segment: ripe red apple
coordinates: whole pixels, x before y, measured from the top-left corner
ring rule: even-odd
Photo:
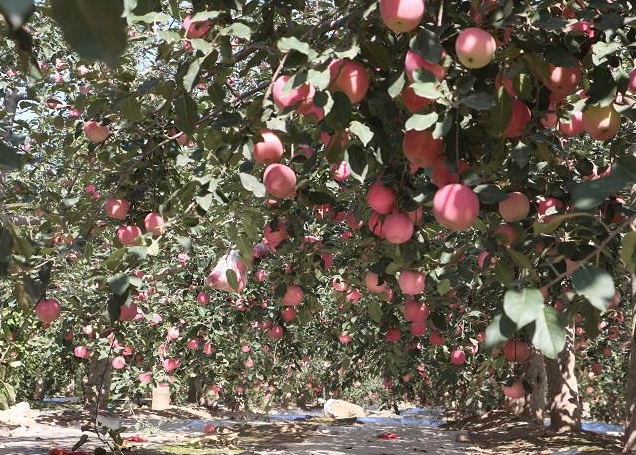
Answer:
[[[457,349],[457,350],[452,351],[450,356],[450,360],[453,365],[461,365],[465,363],[466,359],[466,355],[464,351],[462,350]]]
[[[120,243],[125,246],[131,245],[135,244],[137,238],[143,235],[141,230],[138,226],[128,225],[123,225],[118,228],[117,233],[117,237]]]
[[[414,114],[419,112],[425,107],[430,105],[434,100],[419,96],[415,92],[410,84],[405,86],[401,93],[402,100],[405,106],[410,112]]]
[[[570,67],[561,67],[550,64],[549,71],[549,77],[543,81],[545,86],[549,89],[556,98],[561,98],[575,92],[581,80],[581,67],[578,63]]]
[[[497,241],[502,245],[507,246],[511,246],[518,238],[518,234],[514,226],[510,224],[502,224],[497,227],[494,231],[494,235]]]
[[[90,355],[90,353],[89,349],[85,346],[76,346],[74,349],[74,356],[78,358],[84,359],[88,359]]]
[[[381,182],[377,180],[369,189],[366,196],[367,201],[370,207],[380,214],[387,214],[393,209],[396,197],[395,192],[391,189],[387,187]]]
[[[373,211],[369,218],[368,223],[368,227],[371,232],[375,235],[379,237],[383,237],[384,235],[383,230],[383,226],[384,222],[379,213],[375,211]]]
[[[126,361],[124,357],[120,356],[118,356],[113,359],[111,363],[112,367],[117,370],[120,370],[126,367]]]
[[[288,306],[296,306],[298,305],[303,301],[304,293],[300,286],[293,284],[289,284],[283,297],[282,300],[283,305]]]
[[[194,351],[198,350],[200,342],[201,341],[197,338],[192,338],[188,340],[186,344],[187,349]]]
[[[253,157],[256,162],[260,164],[267,164],[280,162],[284,153],[284,148],[283,144],[277,135],[270,130],[264,130],[260,133],[264,140],[255,144],[254,143],[253,153]]]
[[[583,123],[583,112],[577,111],[572,113],[571,117],[569,122],[559,121],[559,131],[563,134],[568,137],[572,137],[577,136],[584,132]]]
[[[279,219],[277,223],[276,230],[272,230],[272,225],[268,222],[264,227],[264,236],[268,243],[270,247],[274,249],[283,241],[288,238],[289,238],[284,220]]]
[[[209,296],[206,292],[202,291],[197,294],[197,303],[202,306],[208,305],[210,301],[210,297]]]
[[[427,306],[424,302],[419,302],[412,298],[408,298],[405,303],[404,310],[404,315],[406,320],[413,322],[423,322],[428,318],[429,314],[429,310]]]
[[[315,90],[312,85],[306,82],[296,87],[291,88],[290,92],[285,95],[284,90],[285,85],[292,77],[288,75],[284,75],[277,78],[272,89],[272,93],[274,101],[279,110],[285,110],[283,109],[294,107],[306,100],[313,97]]]
[[[215,350],[215,349],[211,344],[209,341],[206,341],[203,346],[203,352],[207,355],[211,355]]]
[[[522,381],[518,381],[509,386],[503,386],[503,392],[506,397],[513,399],[519,399],[525,397],[525,390]]]
[[[362,293],[356,288],[351,288],[346,292],[345,299],[350,302],[353,303],[357,303],[362,297]]]
[[[405,74],[410,82],[415,82],[415,75],[414,73],[418,68],[432,73],[438,81],[442,81],[446,76],[448,68],[442,65],[431,62],[425,59],[419,54],[411,50],[409,50],[406,55],[405,62]],[[443,61],[446,58],[447,54],[443,51],[442,56]]]
[[[537,214],[539,221],[548,222],[551,217],[546,215],[546,211],[550,210],[550,214],[560,212],[564,209],[564,205],[562,201],[556,198],[548,197],[549,198],[544,198],[539,201],[537,207]]]
[[[583,128],[589,135],[598,140],[604,141],[612,138],[619,130],[621,121],[620,116],[611,104],[605,107],[597,106],[589,106],[582,114],[582,120]]]
[[[414,224],[411,220],[408,215],[400,212],[394,212],[386,217],[382,226],[384,238],[394,244],[401,244],[407,242],[412,236],[414,232]]]
[[[47,299],[39,301],[35,308],[35,312],[37,317],[41,322],[46,323],[50,323],[58,319],[61,313],[61,306],[57,300],[53,299]]]
[[[387,287],[387,283],[382,280],[381,281],[379,275],[371,271],[367,271],[365,278],[365,284],[368,290],[373,293],[379,294],[385,291]]]
[[[121,220],[125,219],[128,213],[130,207],[130,203],[126,199],[122,198],[110,198],[105,201],[104,208],[107,216],[111,218]]]
[[[167,332],[166,339],[170,341],[178,339],[180,332],[178,327],[174,326],[170,328],[169,328]]]
[[[162,365],[165,371],[167,372],[172,371],[180,367],[180,359],[176,359],[168,358],[163,360]]]
[[[348,286],[346,281],[338,277],[334,277],[332,280],[332,287],[337,291],[342,292],[346,290]]]
[[[351,169],[347,161],[343,161],[338,165],[333,164],[332,168],[334,180],[341,183],[348,179],[351,173]]]
[[[187,15],[184,19],[182,24],[185,31],[185,38],[189,39],[193,39],[202,38],[208,33],[212,26],[209,20],[204,20],[193,22],[191,16]]]
[[[329,90],[333,92],[341,92],[347,95],[352,105],[362,101],[366,95],[370,85],[370,78],[366,68],[358,62],[346,59],[335,59],[329,64],[330,78]]]
[[[145,227],[147,231],[157,236],[162,234],[165,230],[165,223],[163,217],[159,214],[155,212],[152,212],[147,214],[144,220]]]
[[[352,341],[352,337],[348,334],[339,334],[338,337],[339,341],[343,344],[347,344],[351,342]]]
[[[263,176],[263,182],[268,193],[279,199],[284,199],[292,196],[295,191],[297,180],[294,171],[290,168],[282,164],[275,163],[269,165],[266,169]]]
[[[109,127],[105,125],[102,125],[96,121],[91,120],[84,123],[84,132],[88,140],[93,143],[100,143],[106,140],[110,133]]]
[[[473,69],[481,68],[486,66],[493,60],[496,49],[496,43],[492,35],[483,29],[472,27],[464,30],[460,33],[456,41],[455,48],[458,58],[463,65],[468,68]]]
[[[381,17],[385,25],[391,30],[395,32],[408,32],[416,28],[420,23],[425,11],[425,5],[423,0],[380,0],[380,9]]]
[[[400,341],[401,337],[401,331],[398,329],[395,328],[388,330],[384,337],[385,341],[388,343],[396,343]]]
[[[273,340],[277,340],[282,338],[284,334],[284,331],[282,327],[278,325],[274,325],[269,329],[268,333],[268,337]]]
[[[119,321],[133,321],[138,313],[138,309],[137,305],[133,302],[128,305],[122,305],[120,308],[120,312]]]
[[[508,361],[513,362],[521,363],[528,359],[530,353],[529,352],[528,344],[524,341],[516,340],[508,340],[503,347],[503,351],[504,355]]]
[[[138,379],[140,383],[145,384],[149,384],[152,380],[152,374],[148,372],[144,372],[146,373],[141,373],[138,375]]]
[[[418,337],[422,336],[426,333],[427,327],[425,322],[423,321],[415,321],[411,323],[410,327],[410,331],[413,336]]]
[[[407,130],[404,136],[402,146],[403,152],[408,161],[414,165],[424,168],[433,167],[440,158],[444,147],[444,142],[442,138],[434,139],[431,131],[427,131]]]
[[[433,331],[429,337],[429,342],[434,346],[440,346],[444,344],[445,340],[439,335],[437,331]]]
[[[281,313],[282,317],[285,322],[291,322],[296,316],[296,312],[294,308],[292,307],[288,307],[284,309],[283,309]]]
[[[636,94],[636,69],[633,69],[630,73],[628,87],[628,91],[632,93],[632,94]]]
[[[505,200],[499,202],[499,212],[502,218],[506,221],[513,222],[522,220],[528,216],[530,209],[530,203],[527,197],[522,192],[511,192]]]
[[[510,120],[502,135],[506,138],[514,138],[522,135],[528,122],[531,118],[531,112],[525,103],[519,100],[514,100],[512,108],[512,112]]]
[[[411,296],[420,294],[424,291],[425,287],[425,275],[421,272],[410,270],[401,271],[398,279],[398,283],[402,292],[406,294]]]
[[[485,250],[479,253],[478,258],[478,264],[480,269],[482,270],[487,267],[489,267],[495,264],[496,263],[496,259],[489,251]],[[486,264],[486,259],[490,256],[490,260]]]
[[[479,210],[479,200],[476,194],[468,187],[462,184],[450,184],[441,188],[436,192],[433,203],[434,217],[441,226],[457,231],[462,231],[468,229],[476,221]]]

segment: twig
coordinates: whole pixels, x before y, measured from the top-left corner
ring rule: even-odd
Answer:
[[[567,270],[560,274],[545,286],[547,289],[560,282],[565,278],[569,276],[582,267],[590,260],[597,255],[617,236],[628,226],[632,224],[636,219],[636,213],[635,213],[618,227],[608,235],[608,237],[602,241],[596,249],[575,264],[569,271]]]

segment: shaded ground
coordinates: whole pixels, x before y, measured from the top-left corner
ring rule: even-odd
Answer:
[[[379,421],[375,423],[359,423],[354,419],[338,422],[314,415],[303,418],[298,415],[261,417],[265,420],[246,422],[243,415],[221,412],[210,414],[205,408],[187,407],[174,407],[166,411],[151,411],[147,409],[124,408],[101,415],[99,420],[110,427],[128,427],[123,436],[137,435],[145,438],[148,442],[127,442],[123,450],[139,455],[335,455],[455,455],[472,453],[465,444],[457,443],[455,432],[417,426],[411,421],[431,421],[428,415],[398,417],[385,412],[377,414]],[[78,407],[66,405],[44,410],[33,410],[22,416],[13,415],[0,422],[0,455],[33,455],[46,454],[49,449],[56,447],[70,449],[83,433],[79,427],[92,420],[92,416]],[[92,433],[82,450],[90,450],[101,444]],[[203,434],[203,428],[211,423],[217,428],[213,435]],[[377,436],[387,432],[394,433],[396,439],[382,439]],[[282,417],[289,420],[277,421]]]
[[[529,423],[505,411],[493,411],[481,417],[473,417],[442,425],[443,428],[454,430],[464,430],[467,439],[473,447],[474,453],[492,455],[507,454],[530,455],[573,454],[600,455],[621,454],[621,437],[587,432],[560,434],[550,431],[544,427]]]

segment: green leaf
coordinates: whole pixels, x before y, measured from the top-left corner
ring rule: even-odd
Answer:
[[[502,86],[498,90],[494,106],[490,113],[490,121],[489,125],[491,133],[495,135],[501,135],[510,122],[512,111],[512,100],[506,89]]]
[[[129,121],[134,122],[142,120],[141,107],[140,102],[133,96],[129,97],[122,103],[121,108],[122,115]]]
[[[529,269],[529,270],[533,269],[532,263],[530,261],[527,256],[517,251],[512,248],[508,248],[508,252],[512,259],[520,268],[525,269]]]
[[[23,164],[18,149],[11,146],[0,140],[0,168],[15,170],[21,168]]]
[[[239,177],[243,186],[246,190],[250,191],[257,197],[264,197],[266,192],[265,186],[257,179],[253,175],[245,173],[239,173]]]
[[[606,43],[602,41],[599,41],[592,46],[592,59],[594,66],[598,66],[602,64],[607,61],[607,56],[612,55],[622,49],[622,45],[616,42]]]
[[[513,321],[504,314],[498,314],[493,319],[486,329],[486,334],[485,347],[489,349],[502,343],[514,337],[517,328],[516,327]]]
[[[353,177],[360,182],[364,182],[368,169],[368,153],[360,147],[352,144],[345,152],[345,159],[348,163],[351,169]]]
[[[626,265],[628,269],[632,273],[636,273],[636,232],[630,231],[625,236],[623,240],[620,254],[623,261]]]
[[[478,186],[474,188],[474,191],[478,196],[481,202],[488,205],[492,205],[500,202],[507,199],[508,196],[506,192],[500,189],[498,185],[491,184],[478,185]]]
[[[558,312],[551,306],[545,306],[537,315],[535,322],[534,333],[532,339],[532,344],[543,353],[543,355],[554,360],[565,346],[566,340],[566,332],[564,328],[564,324],[560,317]]]
[[[251,31],[250,27],[245,24],[238,22],[234,22],[233,24],[220,30],[219,33],[222,35],[232,35],[245,40],[251,40]]]
[[[239,285],[236,273],[234,270],[228,268],[226,271],[226,276],[228,283],[232,289],[237,290],[239,289]]]
[[[592,266],[579,269],[573,273],[571,278],[572,284],[576,293],[585,297],[596,308],[602,311],[606,311],[613,299],[615,294],[615,286],[612,276],[606,271]]]
[[[422,131],[427,129],[434,125],[438,119],[438,115],[436,112],[432,112],[428,114],[415,114],[410,117],[407,121],[405,125],[405,130],[413,130]]]
[[[53,17],[61,27],[65,39],[82,58],[89,60],[100,60],[112,67],[116,66],[120,57],[126,48],[127,40],[126,21],[122,18],[123,4],[122,0],[56,0],[50,3]]]
[[[395,98],[400,95],[405,85],[405,80],[404,73],[400,73],[402,74],[389,86],[388,93],[391,98]]]
[[[390,70],[391,58],[387,47],[379,43],[366,40],[361,43],[361,54],[368,60],[372,67],[378,68],[382,70]]]
[[[35,8],[33,0],[0,0],[0,11],[14,30],[20,29]]]
[[[315,52],[312,50],[310,45],[297,39],[296,37],[283,37],[278,40],[277,46],[279,50],[284,53],[287,53],[293,50],[301,53],[310,57],[314,56]]]
[[[495,105],[495,101],[493,97],[490,93],[483,92],[479,92],[460,99],[460,103],[470,108],[481,111],[488,110],[492,109]]]
[[[411,39],[409,45],[410,49],[421,55],[425,59],[433,63],[438,63],[442,57],[443,49],[440,43],[438,35],[431,31],[425,28],[423,28],[420,33]]]
[[[575,207],[584,210],[588,210],[596,207],[603,203],[609,195],[621,190],[628,185],[636,182],[636,158],[631,156],[626,156],[618,158],[612,167],[611,174],[597,179],[582,182],[575,185],[571,191]]]
[[[437,85],[435,81],[425,80],[418,78],[415,82],[411,83],[411,86],[416,95],[429,99],[438,99],[441,95],[437,89]],[[416,73],[416,79],[420,74],[421,73]]]
[[[544,234],[549,234],[557,230],[563,222],[569,219],[575,218],[582,215],[579,213],[570,213],[572,214],[554,215],[550,215],[550,219],[549,222],[534,222],[533,227],[534,235],[537,236]]]
[[[543,297],[541,293],[538,289],[525,289],[517,290],[511,289],[506,292],[504,296],[504,312],[520,329],[534,321],[543,308]]]
[[[383,314],[380,302],[374,299],[369,302],[367,307],[367,311],[370,318],[377,324],[381,323],[383,318]]]
[[[204,196],[199,196],[194,198],[197,204],[203,211],[207,212],[209,209],[213,201],[213,193],[208,193]]]
[[[357,136],[365,147],[366,147],[373,137],[374,135],[373,131],[366,125],[357,121],[352,121],[349,126],[349,131]]]
[[[195,101],[188,95],[183,95],[174,101],[174,107],[177,118],[175,124],[180,130],[188,134],[192,134],[196,125],[198,120],[197,105]]]
[[[123,272],[115,275],[111,277],[107,280],[108,284],[115,295],[121,296],[125,294],[129,287],[129,275]]]

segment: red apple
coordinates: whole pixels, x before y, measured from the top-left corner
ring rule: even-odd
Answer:
[[[430,131],[407,130],[404,136],[402,146],[403,152],[408,161],[414,165],[423,168],[433,167],[440,158],[444,147],[444,142],[442,138],[434,139]]]
[[[611,104],[603,107],[599,106],[590,106],[583,112],[582,119],[583,128],[589,135],[598,140],[605,141],[611,139],[619,130],[621,121],[620,116],[616,111]]]
[[[450,184],[441,188],[436,192],[433,203],[434,217],[441,226],[457,231],[462,231],[468,229],[476,221],[479,210],[479,200],[476,194],[467,186],[460,184]]]
[[[162,234],[165,230],[165,223],[163,217],[159,214],[155,212],[152,212],[147,214],[144,220],[146,230],[157,236]]]
[[[527,217],[530,210],[530,203],[527,197],[522,192],[511,192],[505,200],[499,202],[499,213],[503,219],[510,222],[519,221]]]
[[[391,30],[395,32],[408,32],[416,28],[419,24],[425,11],[425,5],[423,0],[380,0],[380,11],[382,19],[386,26]]]
[[[460,33],[456,41],[455,48],[458,58],[465,67],[472,69],[482,68],[489,64],[493,59],[496,49],[496,43],[492,35],[483,29],[472,27],[464,30]]]
[[[107,216],[111,218],[121,220],[125,219],[128,213],[130,207],[130,203],[126,199],[122,198],[110,198],[105,201],[104,207]]]
[[[106,140],[110,133],[109,127],[101,124],[95,121],[91,120],[84,123],[84,131],[87,138],[90,142],[95,143],[100,143]]]
[[[362,101],[366,95],[370,85],[370,78],[367,69],[361,64],[355,61],[344,59],[335,59],[329,64],[330,78],[329,90],[333,92],[341,92],[347,95],[352,105]]]
[[[412,236],[414,232],[414,224],[411,220],[408,215],[398,212],[394,212],[387,216],[384,221],[382,228],[384,237],[391,243],[396,244],[401,244],[407,242]]]
[[[393,209],[396,197],[395,192],[391,189],[387,187],[381,182],[377,180],[369,189],[366,196],[367,201],[370,207],[380,214],[387,214]]]
[[[267,167],[263,176],[263,182],[268,193],[279,199],[284,199],[292,196],[295,191],[297,179],[293,170],[285,165],[274,163]]]
[[[283,144],[277,135],[270,130],[263,130],[261,134],[263,141],[254,144],[253,153],[253,157],[256,162],[260,164],[278,163],[282,158],[284,153],[284,148]]]
[[[37,317],[41,322],[46,323],[50,323],[58,319],[61,313],[61,306],[57,300],[53,299],[47,299],[39,301],[35,308],[35,312]]]
[[[117,231],[117,237],[120,243],[125,246],[131,245],[135,244],[137,238],[143,235],[141,229],[137,226],[128,225],[126,226],[120,226]]]

